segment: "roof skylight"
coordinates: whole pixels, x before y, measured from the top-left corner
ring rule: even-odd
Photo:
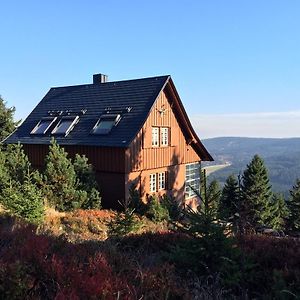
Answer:
[[[92,133],[95,134],[107,134],[111,131],[112,127],[117,125],[121,118],[120,114],[105,114],[107,115],[102,115],[94,127]]]
[[[53,129],[51,133],[57,135],[62,135],[67,136],[69,133],[74,127],[79,120],[79,117],[77,116],[65,116],[61,118],[61,119],[54,129]]]
[[[30,134],[45,134],[50,127],[57,118],[58,117],[43,117],[37,124],[33,129]]]

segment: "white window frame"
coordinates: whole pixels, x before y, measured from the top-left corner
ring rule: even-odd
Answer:
[[[118,124],[121,118],[121,115],[119,114],[105,114],[107,115],[102,115],[98,120],[92,130],[92,133],[96,135],[108,134],[112,129],[112,128]],[[111,121],[112,123],[111,128],[101,130],[97,132],[98,126],[102,123],[100,122]]]
[[[186,168],[185,185],[185,197],[186,199],[195,197],[196,195],[197,194],[193,191],[196,190],[200,193],[200,173],[201,171],[200,164],[201,163],[198,162],[194,163],[186,164]]]
[[[159,147],[159,127],[152,127],[152,147]]]
[[[154,174],[150,174],[149,179],[150,177],[150,192],[153,193],[157,191],[157,178],[156,173],[152,173]]]
[[[67,136],[74,127],[78,122],[79,120],[79,116],[63,116],[58,123],[52,131],[51,134],[56,135],[60,135]],[[64,120],[73,120],[70,124],[66,131],[63,133],[57,132],[58,129],[60,125]]]
[[[161,139],[160,144],[162,146],[168,146],[169,144],[169,127],[161,127],[160,130],[160,135]]]
[[[162,172],[158,173],[158,190],[165,190],[166,188],[166,172]]]
[[[41,135],[46,133],[47,131],[55,121],[56,121],[57,117],[43,117],[36,125],[30,133],[31,134]],[[36,132],[39,128],[41,124],[42,123],[47,121],[50,121],[49,125],[46,128],[43,132]]]

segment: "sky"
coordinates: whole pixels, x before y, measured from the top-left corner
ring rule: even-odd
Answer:
[[[300,1],[296,0],[283,1],[275,0],[214,0],[210,1],[198,0],[175,1],[171,0],[132,1],[128,0],[88,0],[16,1],[12,0],[1,2],[0,35],[0,94],[9,106],[16,106],[16,119],[24,119],[38,103],[51,87],[91,83],[93,73],[103,73],[108,75],[110,81],[148,77],[167,74],[171,75],[187,112],[200,138],[224,136],[275,137],[300,137],[300,17]]]

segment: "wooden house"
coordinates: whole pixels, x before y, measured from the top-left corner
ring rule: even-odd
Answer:
[[[199,170],[201,161],[211,161],[212,158],[199,139],[192,127],[173,82],[170,76],[164,76],[112,82],[108,82],[106,75],[96,74],[93,78],[93,83],[81,85],[51,88],[45,96],[13,134],[6,139],[5,143],[21,143],[33,166],[42,169],[52,136],[73,157],[77,153],[86,155],[96,172],[104,207],[113,206],[117,201],[128,197],[129,188],[134,184],[145,201],[149,195],[156,194],[160,196],[168,193],[179,200],[192,205],[197,199],[192,188],[199,190]]]

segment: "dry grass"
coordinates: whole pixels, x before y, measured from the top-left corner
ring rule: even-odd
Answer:
[[[59,212],[51,208],[46,208],[44,223],[38,228],[40,233],[44,232],[56,236],[64,236],[68,241],[75,242],[79,242],[91,240],[95,240],[102,241],[108,239],[108,223],[112,221],[116,216],[116,212],[112,210],[82,210],[80,209],[73,212]],[[153,232],[151,233],[167,231],[167,223],[155,223],[146,218],[146,217],[137,216],[141,223],[141,227],[137,233],[137,234],[141,234],[145,232]]]

